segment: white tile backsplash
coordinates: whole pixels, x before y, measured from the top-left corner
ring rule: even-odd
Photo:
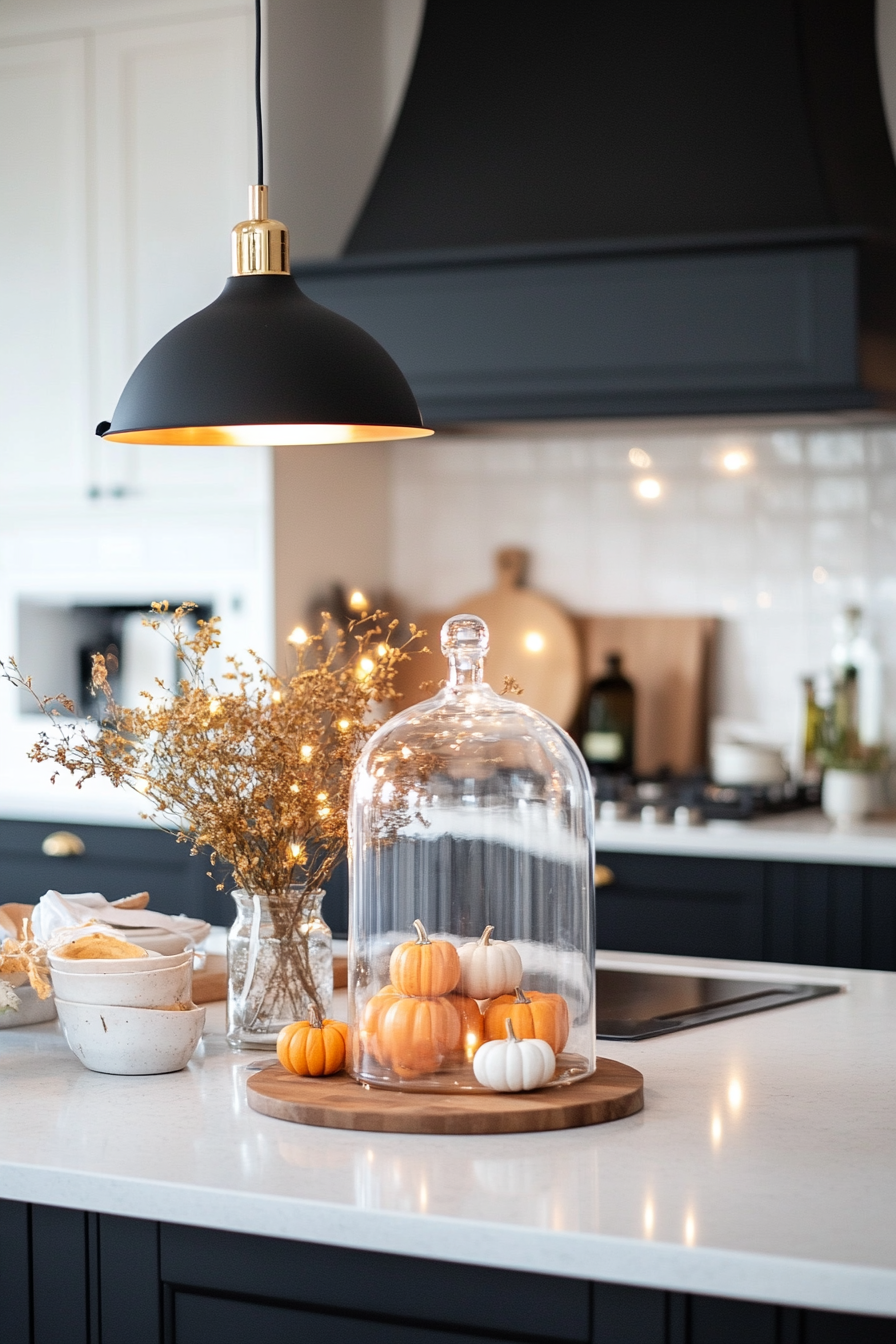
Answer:
[[[833,640],[832,619],[847,604],[861,604],[887,664],[888,736],[896,740],[896,429],[848,429],[667,433],[552,431],[521,437],[437,435],[428,445],[396,444],[392,450],[391,585],[413,611],[444,607],[493,585],[493,553],[504,545],[524,545],[532,555],[530,582],[577,612],[715,614],[723,621],[714,711],[719,716],[755,723],[769,739],[790,744],[797,720],[800,675],[823,669]],[[722,458],[737,448],[751,464],[735,476],[726,471]],[[636,491],[645,476],[660,481],[660,498],[646,501]],[[637,469],[627,456],[634,446],[650,455],[650,467]]]

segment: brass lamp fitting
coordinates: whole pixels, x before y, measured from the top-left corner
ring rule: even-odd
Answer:
[[[249,219],[239,223],[231,230],[232,276],[279,274],[290,274],[289,247],[289,231],[283,223],[268,218],[267,196],[269,191],[266,185],[254,185],[249,187]]]

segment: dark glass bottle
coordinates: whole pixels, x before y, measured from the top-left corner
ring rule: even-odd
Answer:
[[[584,706],[580,739],[582,751],[592,773],[632,774],[634,762],[634,738],[635,692],[633,685],[622,673],[622,657],[617,653],[609,653],[607,657],[607,666],[604,675],[593,683],[587,695]]]

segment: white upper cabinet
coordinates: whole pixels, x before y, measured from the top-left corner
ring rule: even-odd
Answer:
[[[85,41],[72,39],[0,46],[0,380],[0,475],[4,496],[50,489],[68,493],[83,488],[86,448],[89,431],[89,252],[86,228],[87,164]]]
[[[94,436],[96,422],[110,418],[121,390],[141,357],[166,331],[217,297],[230,271],[229,231],[247,212],[247,184],[254,179],[252,69],[254,29],[250,8],[209,11],[179,22],[168,13],[151,23],[142,4],[138,23],[127,24],[129,4],[115,6],[115,27],[96,27],[72,39],[10,40],[0,45],[0,509],[16,502],[70,510],[95,498],[153,496],[177,484],[202,484],[211,492],[238,488],[251,494],[260,455],[243,452],[212,459],[206,451],[181,449],[162,451],[104,444]]]

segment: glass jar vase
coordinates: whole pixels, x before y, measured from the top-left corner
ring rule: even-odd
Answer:
[[[228,966],[227,1039],[233,1049],[273,1049],[281,1029],[294,1021],[308,1019],[311,1012],[329,1016],[333,990],[332,934],[321,913],[323,890],[306,892],[301,886],[292,886],[281,897],[235,889],[232,894],[237,906],[237,916],[228,933],[227,952]]]
[[[541,1086],[564,1085],[587,1077],[595,1068],[595,1034],[593,801],[586,763],[572,739],[555,724],[511,694],[499,696],[483,679],[489,632],[480,617],[459,614],[442,627],[442,650],[448,657],[448,683],[432,698],[396,715],[371,736],[353,775],[349,825],[350,891],[349,934],[349,987],[354,1076],[363,1084],[411,1090],[481,1091],[476,1053],[487,1042],[530,1036],[550,1046],[550,1071]]]

